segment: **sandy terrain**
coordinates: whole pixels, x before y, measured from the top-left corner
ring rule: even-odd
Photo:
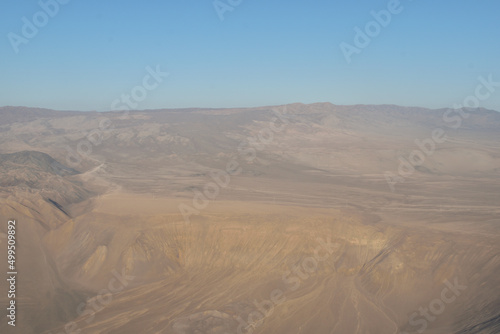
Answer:
[[[1,319],[1,333],[146,333],[198,334],[257,333],[500,333],[500,117],[497,112],[479,109],[457,129],[448,128],[441,115],[446,111],[388,106],[295,105],[249,109],[136,111],[125,117],[120,113],[79,113],[0,108],[0,200],[2,221],[14,218],[19,222],[18,283],[18,326],[14,331]],[[445,130],[446,142],[436,143],[421,165],[401,177],[400,158],[407,159],[438,128]],[[7,230],[0,226],[0,248],[6,249]],[[387,171],[399,176],[392,190],[386,179]],[[7,303],[6,294],[0,293],[0,305]],[[6,261],[0,261],[0,270],[6,272]],[[90,151],[78,150],[86,144]],[[4,281],[0,291],[8,291]]]

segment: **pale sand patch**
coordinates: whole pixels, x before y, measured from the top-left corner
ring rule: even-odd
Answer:
[[[118,215],[149,215],[180,214],[179,205],[184,204],[194,209],[192,198],[159,197],[147,194],[139,194],[121,191],[118,191],[101,196],[96,201],[94,212]],[[230,212],[233,214],[270,214],[303,215],[312,208],[307,207],[278,205],[259,202],[239,201],[219,201],[215,200],[210,202],[204,209],[198,210],[201,214],[226,214]],[[319,215],[338,216],[341,212],[340,210],[331,208],[314,208],[314,213]]]

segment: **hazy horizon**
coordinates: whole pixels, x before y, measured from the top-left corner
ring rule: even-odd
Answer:
[[[21,105],[10,105],[0,106],[0,108],[7,108],[11,107],[15,108],[44,109],[57,111],[78,112],[100,112],[104,113],[109,112],[132,111],[139,111],[137,112],[145,111],[168,110],[180,110],[203,109],[210,110],[233,109],[255,109],[264,108],[285,106],[299,104],[305,105],[328,104],[335,106],[375,106],[380,107],[387,106],[391,106],[415,109],[422,109],[438,111],[449,109],[454,109],[450,107],[426,108],[421,106],[411,105],[407,106],[387,103],[375,104],[348,104],[350,105],[337,104],[330,102],[321,101],[321,102],[306,103],[298,102],[293,102],[284,104],[276,105],[245,106],[215,107],[200,107],[196,106],[177,108],[171,108],[167,107],[151,109],[133,109],[111,110],[88,110],[66,109],[56,109],[41,107]],[[475,108],[470,108],[462,107],[466,110],[482,109],[491,111],[500,112],[500,110],[497,110],[483,107]]]

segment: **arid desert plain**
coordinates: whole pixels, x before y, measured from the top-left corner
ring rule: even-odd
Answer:
[[[241,333],[299,334],[500,333],[500,113],[485,109],[435,110],[384,105],[343,106],[326,103],[298,104],[241,109],[177,109],[104,112],[59,111],[18,107],[0,107],[0,270],[7,273],[8,220],[16,220],[16,327],[9,326],[6,308],[0,321],[0,333],[226,334]],[[9,280],[0,282],[0,305],[8,307]]]

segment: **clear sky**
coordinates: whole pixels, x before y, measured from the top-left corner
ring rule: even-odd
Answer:
[[[398,8],[386,0],[322,0],[314,1],[222,0],[217,3],[223,12],[221,20],[212,0],[72,0],[55,10],[52,0],[42,0],[53,17],[42,12],[41,4],[34,0],[2,0],[0,6],[0,106],[11,105],[77,110],[110,110],[112,102],[143,84],[148,67],[170,73],[156,88],[151,77],[146,82],[150,90],[136,89],[134,93],[148,92],[145,99],[133,100],[138,109],[192,107],[226,107],[274,105],[297,102],[331,102],[337,104],[394,104],[435,108],[449,107],[474,94],[480,76],[500,82],[500,0],[471,1],[459,0],[401,0]],[[357,48],[358,53],[352,53],[349,64],[340,46],[342,41],[355,47],[355,26],[364,31],[367,24],[373,29],[370,43]],[[396,7],[387,26],[368,24],[375,19],[369,12],[384,10]],[[480,106],[500,111],[500,85]],[[36,34],[28,27],[33,24],[37,30]]]

